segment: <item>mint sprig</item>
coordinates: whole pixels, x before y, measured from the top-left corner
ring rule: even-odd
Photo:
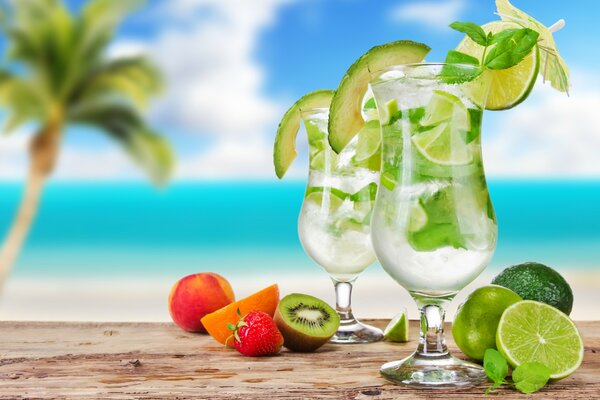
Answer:
[[[456,21],[449,25],[453,29],[466,34],[472,40],[476,43],[484,47],[482,58],[478,61],[477,65],[494,70],[506,69],[516,65],[524,59],[531,51],[536,44],[540,33],[528,28],[512,28],[506,29],[495,34],[487,33],[479,26],[470,22],[462,22]],[[465,60],[467,58],[463,56],[473,57],[457,51],[451,50],[448,54],[446,60],[449,64],[460,57],[455,53],[460,53]]]
[[[548,367],[541,363],[537,362],[531,362],[525,363],[515,368],[512,374],[512,383],[506,380],[508,373],[508,361],[496,350],[491,348],[486,350],[484,354],[483,367],[488,378],[492,381],[492,385],[486,390],[485,395],[489,394],[495,389],[505,384],[513,386],[522,393],[527,394],[533,393],[544,387],[550,378],[550,371]]]

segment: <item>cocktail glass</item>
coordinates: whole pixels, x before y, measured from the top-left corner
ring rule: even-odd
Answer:
[[[376,261],[370,238],[370,221],[379,179],[380,155],[379,151],[361,158],[356,152],[358,139],[348,145],[346,149],[338,155],[329,147],[327,130],[328,116],[328,109],[302,110],[302,118],[308,135],[310,164],[308,182],[298,224],[299,237],[306,253],[318,264],[328,272],[335,286],[336,298],[336,308],[341,320],[339,329],[331,339],[332,343],[366,343],[380,340],[383,336],[381,330],[361,323],[354,317],[351,307],[351,297],[352,285],[360,273]]]
[[[388,380],[405,385],[446,388],[480,383],[486,378],[481,366],[455,358],[449,353],[444,340],[444,309],[457,293],[476,278],[488,264],[495,249],[497,234],[497,224],[486,183],[482,161],[480,139],[482,110],[479,99],[485,98],[484,81],[477,78],[477,66],[445,64],[414,64],[394,67],[372,73],[371,88],[374,94],[382,127],[382,157],[381,182],[373,214],[372,239],[375,252],[385,271],[411,293],[420,310],[421,329],[418,347],[415,353],[405,359],[384,364],[380,373]]]

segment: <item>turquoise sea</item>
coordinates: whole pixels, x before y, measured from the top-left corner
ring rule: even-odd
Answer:
[[[176,183],[161,191],[143,183],[50,183],[45,191],[38,217],[15,271],[15,276],[91,277],[180,275],[200,271],[214,271],[226,274],[238,273],[291,275],[302,272],[313,273],[316,267],[304,254],[297,238],[296,223],[304,189],[303,182],[232,182],[206,183]],[[524,181],[490,180],[489,186],[499,223],[499,244],[491,266],[498,269],[520,261],[535,260],[563,269],[600,269],[600,181]],[[11,222],[21,194],[21,184],[0,184],[0,234],[4,234]]]

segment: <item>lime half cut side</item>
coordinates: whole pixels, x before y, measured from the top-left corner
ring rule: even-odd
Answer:
[[[515,66],[501,70],[486,70],[470,85],[465,85],[465,91],[474,102],[488,110],[503,110],[512,108],[519,104],[527,98],[534,86],[539,70],[539,51],[536,45],[531,53]],[[456,50],[470,55],[481,60],[484,51],[484,47],[474,42],[466,36],[457,46]],[[481,26],[486,33],[496,33],[505,29],[523,28],[514,22],[500,21],[494,21]],[[487,91],[487,95],[480,92]]]
[[[567,315],[555,308],[544,303],[528,300],[515,303],[507,308],[501,316],[496,335],[496,344],[498,349],[514,368],[528,362],[539,362],[547,366],[551,372],[550,379],[559,379],[567,377],[575,371],[582,363],[584,352],[583,341],[574,323]]]

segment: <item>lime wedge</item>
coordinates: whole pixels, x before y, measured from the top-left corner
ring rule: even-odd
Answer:
[[[273,160],[277,177],[282,178],[296,157],[297,153],[295,144],[300,125],[301,117],[301,109],[325,108],[329,107],[334,91],[330,90],[317,90],[302,97],[287,110],[282,119],[277,130],[274,146]]]
[[[514,107],[526,99],[534,86],[539,69],[539,51],[537,47],[518,64],[510,68],[501,70],[485,70],[479,78],[475,79],[472,85],[465,85],[466,91],[475,103],[489,110],[504,110]],[[483,55],[484,47],[474,42],[466,36],[455,49],[481,60]],[[505,29],[522,27],[514,22],[500,21],[494,21],[481,26],[486,33],[495,33]],[[487,95],[481,91],[488,91]]]
[[[582,363],[584,352],[583,341],[574,323],[567,315],[555,308],[544,303],[528,300],[515,303],[506,309],[500,319],[496,335],[496,344],[498,349],[513,367],[529,362],[539,362],[547,366],[551,372],[551,379],[560,379],[566,377],[575,371]]]
[[[472,161],[473,155],[469,148],[465,144],[457,145],[457,141],[466,141],[466,135],[465,131],[460,129],[452,123],[447,122],[443,122],[426,131],[421,132],[413,136],[411,140],[414,145],[423,156],[430,161],[435,164],[452,166],[469,164]]]
[[[384,338],[390,341],[397,342],[407,342],[409,339],[409,321],[407,315],[406,309],[403,310],[393,318],[387,326],[384,331]]]

